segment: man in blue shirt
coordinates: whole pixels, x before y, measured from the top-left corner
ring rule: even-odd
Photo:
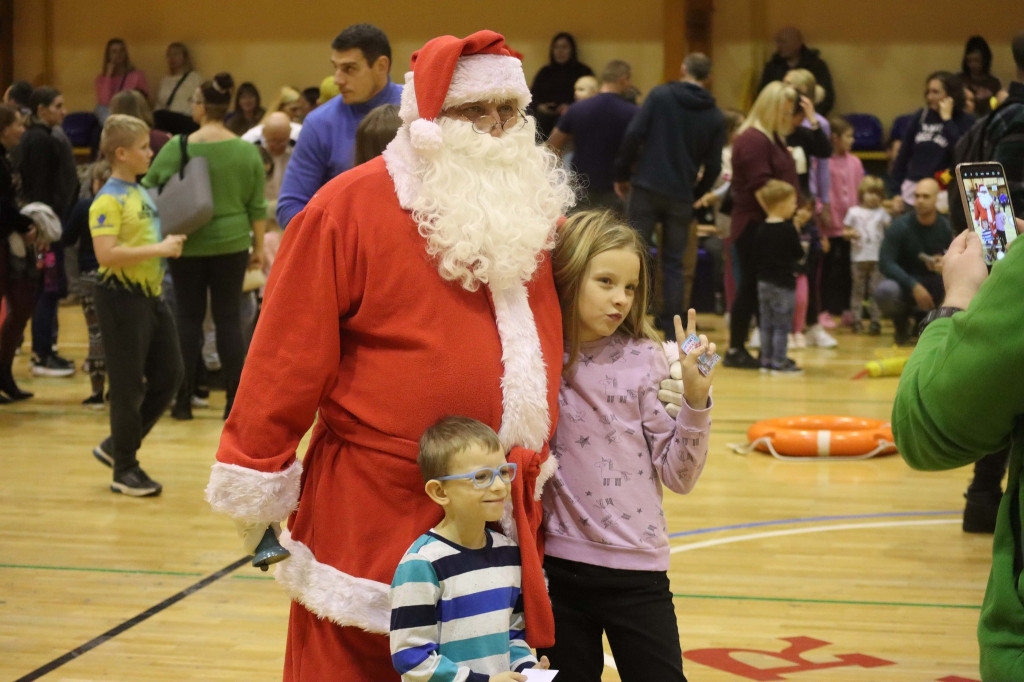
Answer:
[[[311,197],[329,180],[353,166],[354,144],[357,127],[367,113],[378,105],[400,104],[402,87],[390,81],[391,51],[387,36],[378,27],[368,24],[358,24],[346,28],[333,40],[331,61],[335,70],[334,81],[340,91],[340,95],[321,105],[307,116],[284,175],[276,213],[278,224],[284,229],[290,220],[303,209]]]
[[[562,115],[548,139],[548,145],[559,152],[571,138],[574,142],[574,151],[571,163],[584,188],[576,208],[581,209],[605,207],[623,211],[623,201],[615,194],[613,172],[616,156],[627,127],[638,109],[636,105],[623,98],[622,94],[631,84],[631,66],[622,60],[613,60],[606,65],[601,76],[601,89],[597,95],[575,103]]]

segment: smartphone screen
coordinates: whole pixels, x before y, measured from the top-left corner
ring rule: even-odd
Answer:
[[[966,212],[967,224],[972,226],[981,239],[984,250],[986,263],[989,267],[1005,257],[1007,247],[1017,236],[1016,226],[1008,186],[1001,164],[993,162],[957,164],[956,174],[960,192]]]

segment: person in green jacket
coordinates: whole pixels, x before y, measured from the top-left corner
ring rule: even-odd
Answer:
[[[997,681],[1024,680],[1024,591],[1021,587],[1022,536],[1024,488],[1021,484],[1024,444],[1024,306],[1020,298],[1024,287],[1024,247],[1010,247],[1004,260],[987,273],[980,239],[969,229],[954,239],[942,262],[945,302],[922,322],[926,327],[902,374],[892,412],[892,427],[897,447],[908,464],[915,469],[940,470],[962,467],[1001,449],[1010,449],[1009,479],[997,514],[991,570],[978,628],[981,679]],[[1024,221],[1017,220],[1018,230],[1024,230]]]
[[[175,419],[192,419],[191,402],[202,345],[202,325],[209,295],[216,332],[217,349],[222,363],[227,397],[224,418],[229,414],[244,362],[245,352],[240,315],[243,282],[246,270],[261,267],[264,234],[266,222],[265,170],[257,148],[225,128],[222,119],[229,105],[233,82],[229,74],[222,73],[198,87],[192,96],[193,118],[201,127],[187,138],[187,152],[190,157],[205,157],[208,161],[214,208],[213,218],[189,236],[180,258],[169,263],[176,304],[176,320],[185,369],[185,378],[171,413]],[[147,188],[162,185],[180,169],[181,151],[177,140],[172,140],[162,148],[142,182]]]

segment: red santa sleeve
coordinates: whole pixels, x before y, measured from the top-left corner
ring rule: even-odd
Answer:
[[[517,465],[519,473],[512,483],[512,500],[513,516],[522,564],[522,592],[524,607],[526,641],[533,648],[551,647],[554,643],[554,619],[543,571],[543,534],[540,529],[543,516],[540,490],[557,465],[546,444],[541,452],[514,446],[506,458]]]
[[[289,224],[269,279],[258,326],[249,351],[229,419],[225,425],[205,497],[214,509],[250,524],[267,524],[285,519],[297,506],[302,469],[295,453],[300,440],[311,426],[324,393],[333,385],[340,358],[340,318],[349,310],[348,253],[334,218],[320,207],[309,207]]]

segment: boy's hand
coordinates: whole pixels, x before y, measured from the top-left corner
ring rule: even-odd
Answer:
[[[680,359],[682,367],[683,397],[689,407],[693,409],[701,410],[706,408],[711,386],[715,371],[714,366],[706,377],[699,369],[697,363],[697,358],[705,353],[710,354],[715,353],[716,345],[708,341],[706,335],[699,335],[700,345],[687,355],[683,353],[681,340],[685,340],[690,334],[696,334],[696,311],[691,308],[688,312],[687,331],[684,333],[680,316],[674,316],[674,322],[677,341],[680,345]]]
[[[497,674],[498,675],[492,675],[488,678],[489,682],[527,682],[527,678],[524,674],[509,671]]]
[[[161,256],[169,258],[176,258],[180,256],[182,252],[183,244],[186,238],[186,235],[167,235],[160,244],[161,250]]]
[[[550,663],[549,659],[545,656],[541,656],[539,662],[533,667],[536,669],[550,669]]]
[[[821,240],[822,253],[829,253],[831,246],[828,238],[823,236],[822,235]]]

